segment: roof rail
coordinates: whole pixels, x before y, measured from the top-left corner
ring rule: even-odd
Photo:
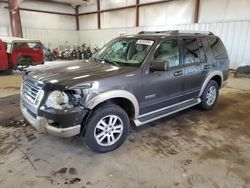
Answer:
[[[142,31],[137,34],[186,34],[184,33],[199,35],[199,34],[210,35],[215,35],[212,32],[208,31],[199,31],[183,30],[168,30],[164,31]]]

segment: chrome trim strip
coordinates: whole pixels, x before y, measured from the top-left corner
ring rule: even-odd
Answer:
[[[65,128],[59,128],[53,127],[49,125],[46,128],[48,133],[49,133],[56,136],[63,137],[69,137],[80,134],[81,125],[76,125],[71,127]]]
[[[134,120],[134,122],[137,127],[145,124],[156,120],[167,116],[171,115],[175,113],[186,109],[196,105],[200,103],[202,101],[200,100],[202,99],[198,98],[196,103],[193,104],[185,107],[183,108],[178,109],[174,111],[170,112],[166,114],[164,114],[160,116],[158,116],[154,118],[148,120],[144,122],[142,122],[137,119]]]
[[[183,101],[179,103],[168,106],[160,109],[156,110],[143,114],[137,117],[140,118],[141,118],[151,114],[159,112],[170,108],[184,103],[194,100],[195,99],[188,99],[190,100]]]
[[[131,93],[125,90],[112,90],[100,94],[95,97],[89,101],[86,105],[87,108],[92,109],[99,104],[107,100],[114,98],[123,98],[127,99],[133,104],[135,113],[135,117],[136,119],[139,115],[139,104],[135,96]]]

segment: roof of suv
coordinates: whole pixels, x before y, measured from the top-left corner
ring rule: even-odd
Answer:
[[[208,32],[192,31],[186,31],[172,30],[168,30],[166,31],[142,31],[135,35],[133,35],[133,37],[148,38],[153,39],[174,36],[182,36],[189,37],[193,36],[197,37],[204,36],[215,36],[212,32]],[[131,37],[131,35],[130,35],[126,37]]]

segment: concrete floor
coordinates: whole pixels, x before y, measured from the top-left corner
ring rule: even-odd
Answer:
[[[193,108],[164,119],[155,122],[140,128],[133,129],[124,145],[112,152],[104,154],[96,154],[89,150],[81,141],[79,137],[67,138],[59,138],[37,132],[29,125],[19,125],[13,120],[23,120],[19,108],[19,89],[21,77],[20,73],[8,76],[0,76],[0,178],[0,187],[8,188],[17,187],[29,188],[34,187],[77,187],[81,188],[108,187],[114,187],[173,188],[246,188],[250,186],[250,82],[248,78],[229,79],[229,84],[221,91],[218,103],[212,111],[206,112]]]

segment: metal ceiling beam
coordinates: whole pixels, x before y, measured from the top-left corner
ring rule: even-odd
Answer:
[[[97,9],[97,11],[93,11],[84,13],[80,13],[79,16],[85,15],[92,14],[100,12],[100,13],[105,12],[115,11],[120,10],[132,8],[136,8],[137,6],[139,7],[151,5],[157,4],[166,3],[173,1],[178,1],[176,0],[159,0],[157,1],[145,3],[140,3],[133,5],[124,6],[115,8],[105,9],[101,10],[100,8],[99,12]],[[97,0],[97,2],[98,4],[98,0]]]
[[[26,1],[32,1],[37,2],[37,1],[50,3],[57,4],[65,5],[70,6],[72,7],[73,6],[69,3],[57,1],[49,0],[23,0]]]
[[[56,12],[49,11],[39,10],[33,9],[23,8],[19,8],[19,10],[24,11],[37,12],[41,13],[54,14],[60,15],[71,16],[75,16],[75,14],[66,13]],[[8,9],[10,7],[3,7]]]

